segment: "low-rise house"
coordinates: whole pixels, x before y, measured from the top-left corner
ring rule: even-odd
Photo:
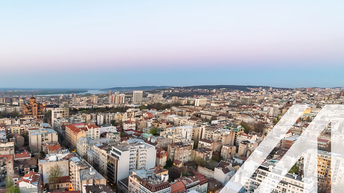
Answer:
[[[160,147],[160,148],[157,149],[156,158],[156,165],[159,166],[165,166],[166,164],[168,154],[167,151],[166,151]]]
[[[42,174],[31,171],[26,174],[16,183],[21,193],[40,193],[43,191],[42,184]]]
[[[129,176],[128,191],[131,192],[142,192],[151,193],[155,192],[160,193],[170,193],[171,191],[171,187],[168,181],[168,174],[157,175],[154,173],[154,169],[144,170],[146,169],[142,170],[135,170],[131,172],[133,173]]]
[[[71,183],[70,180],[70,176],[61,176],[63,177],[58,177],[49,182],[49,189],[59,189],[64,190],[70,187]]]
[[[15,172],[20,174],[21,175],[28,173],[30,171],[37,169],[37,159],[34,157],[30,157],[29,159],[25,159],[15,160],[14,163],[14,170]]]
[[[46,143],[42,145],[43,151],[44,152],[47,154],[56,154],[63,149],[59,143],[57,142],[53,142],[55,143]]]
[[[230,164],[226,162],[222,161],[215,167],[214,172],[214,179],[215,179],[223,184],[221,185],[226,185],[227,183],[230,179],[235,173],[235,169],[233,168],[231,164]]]
[[[31,153],[25,150],[26,151],[24,151],[20,153],[15,154],[14,158],[15,162],[17,160],[24,160],[32,158],[31,157]]]

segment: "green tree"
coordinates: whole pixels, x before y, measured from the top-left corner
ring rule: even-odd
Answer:
[[[20,193],[20,191],[18,187],[14,186],[14,182],[13,181],[12,176],[8,175],[6,178],[6,186],[7,190],[6,193]]]
[[[247,123],[245,122],[241,122],[241,126],[245,129],[245,133],[249,133],[253,130],[251,126]]]
[[[188,174],[188,172],[186,168],[184,168],[182,172],[182,176],[187,176]]]
[[[298,174],[299,170],[299,166],[298,168],[297,164],[293,164],[295,165],[290,169],[289,173],[296,174]]]
[[[49,184],[52,184],[53,185],[53,189],[55,192],[56,188],[54,184],[56,183],[56,179],[62,176],[63,173],[61,168],[60,165],[56,164],[51,168],[50,169],[48,178]]]
[[[202,166],[203,168],[206,164],[205,160],[200,157],[196,157],[195,160],[196,164]]]
[[[153,128],[151,129],[150,130],[150,134],[157,135],[157,128]]]
[[[20,193],[20,192],[19,188],[15,186],[11,186],[11,187],[7,189],[6,193]]]
[[[138,108],[141,110],[148,108],[144,105],[142,105]]]
[[[112,126],[116,126],[116,121],[115,120],[111,120],[110,122]]]
[[[173,165],[173,163],[171,159],[168,159],[166,162],[165,168],[166,167],[172,167]]]
[[[13,176],[7,175],[6,180],[6,188],[9,188],[14,186],[14,183],[12,177]]]
[[[121,138],[126,136],[126,132],[125,134],[124,129],[122,129],[120,133],[120,136]]]
[[[43,159],[44,159],[46,155],[45,152],[41,151],[40,152],[40,158]]]

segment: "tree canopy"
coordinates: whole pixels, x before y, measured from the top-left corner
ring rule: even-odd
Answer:
[[[49,184],[55,184],[55,180],[63,175],[62,169],[61,169],[60,165],[57,164],[55,165],[54,166],[50,168],[48,179],[49,180]],[[56,187],[54,185],[53,187],[54,191]]]

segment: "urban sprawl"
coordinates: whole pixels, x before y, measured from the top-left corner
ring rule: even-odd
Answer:
[[[108,90],[102,94],[62,94],[58,96],[35,96],[23,93],[19,95],[4,93],[0,94],[0,192],[18,191],[26,193],[41,192],[106,193],[110,192],[127,193],[179,193],[186,192],[193,193],[220,192],[240,167],[249,157],[293,104],[308,104],[309,108],[304,112],[242,188],[240,192],[254,192],[273,168],[293,144],[326,104],[342,104],[344,100],[344,91],[340,88],[297,88],[247,87],[241,90],[222,88],[193,88],[173,87],[146,91],[138,90],[123,92]],[[328,125],[318,138],[318,192],[331,192],[331,177],[336,179],[338,183],[344,183],[342,176],[331,176],[331,125]],[[302,155],[273,192],[304,193],[304,160]]]

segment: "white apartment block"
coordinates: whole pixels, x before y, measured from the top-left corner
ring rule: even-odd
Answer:
[[[76,150],[80,157],[81,156],[83,158],[87,158],[87,151],[91,150],[93,145],[99,143],[109,143],[109,139],[107,138],[101,138],[93,140],[87,137],[80,137],[77,142],[77,145]]]
[[[104,125],[104,122],[105,118],[103,114],[97,114],[96,118],[97,120],[97,125],[102,126],[100,125]]]
[[[195,99],[195,106],[205,106],[207,102],[207,99],[205,98],[201,99]]]
[[[99,173],[86,161],[77,157],[72,157],[70,160],[70,167],[69,165],[70,176],[71,182],[74,190],[79,190],[83,193],[86,193],[86,186],[106,185],[106,179]]]
[[[135,104],[137,104],[141,102],[142,102],[143,95],[143,91],[133,91],[133,98],[132,102]]]
[[[93,140],[101,138],[100,137],[100,128],[92,124],[85,125],[86,129],[87,127],[86,133],[86,137],[87,137]]]
[[[272,178],[282,178],[281,182],[280,182],[274,190],[274,192],[302,193],[309,193],[314,191],[312,191],[308,192],[308,191],[304,189],[304,184],[308,190],[309,189],[314,185],[312,184],[301,177],[296,175],[297,174],[288,174],[284,176],[282,176],[278,174],[273,174]],[[270,162],[264,162],[256,171],[251,178],[250,177],[246,183],[245,183],[244,187],[246,190],[246,192],[254,192],[262,182],[272,170],[276,163]]]
[[[128,177],[131,171],[136,170],[153,168],[155,166],[156,158],[156,151],[155,146],[142,142],[137,142],[129,144],[127,143],[123,143],[117,146],[112,147],[110,154],[118,160],[117,181]]]

